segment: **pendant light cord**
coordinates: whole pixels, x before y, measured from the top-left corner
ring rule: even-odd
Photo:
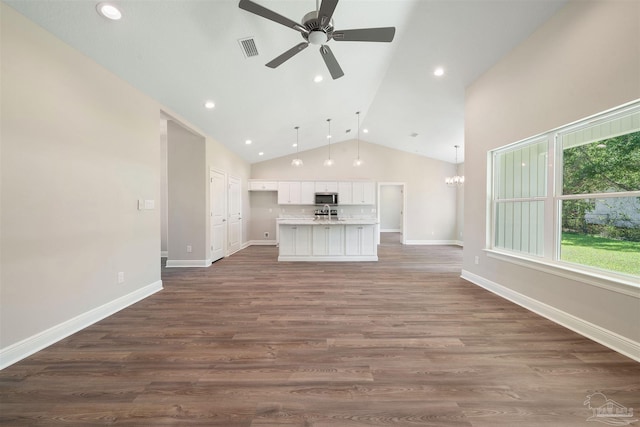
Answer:
[[[360,111],[356,112],[357,116],[357,149],[358,161],[360,158]]]

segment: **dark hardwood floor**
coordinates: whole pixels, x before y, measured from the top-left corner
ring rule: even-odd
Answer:
[[[0,372],[0,424],[4,426],[43,425],[116,425],[149,426],[182,425],[263,427],[396,426],[574,426],[599,425],[587,420],[593,412],[583,405],[588,395],[598,390],[625,407],[640,409],[640,364],[460,279],[461,248],[452,246],[400,246],[397,235],[385,235],[377,263],[278,263],[275,247],[253,246],[203,269],[163,269],[164,290]]]

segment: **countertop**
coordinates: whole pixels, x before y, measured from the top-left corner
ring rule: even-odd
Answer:
[[[344,218],[328,220],[323,219],[303,218],[278,218],[277,223],[281,225],[368,225],[379,224],[376,218]]]

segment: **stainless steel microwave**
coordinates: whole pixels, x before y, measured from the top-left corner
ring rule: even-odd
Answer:
[[[315,204],[318,205],[338,205],[338,193],[335,193],[323,192],[321,193],[315,193]]]

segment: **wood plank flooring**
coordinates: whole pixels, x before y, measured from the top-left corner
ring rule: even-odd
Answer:
[[[599,424],[585,421],[593,414],[583,403],[588,395],[598,390],[625,407],[640,408],[640,364],[544,319],[459,278],[461,265],[461,249],[453,246],[400,246],[395,235],[385,235],[377,263],[278,263],[275,247],[250,247],[205,269],[163,269],[164,290],[0,372],[0,426],[112,425],[145,426],[188,425],[241,427],[488,426],[581,426]]]

